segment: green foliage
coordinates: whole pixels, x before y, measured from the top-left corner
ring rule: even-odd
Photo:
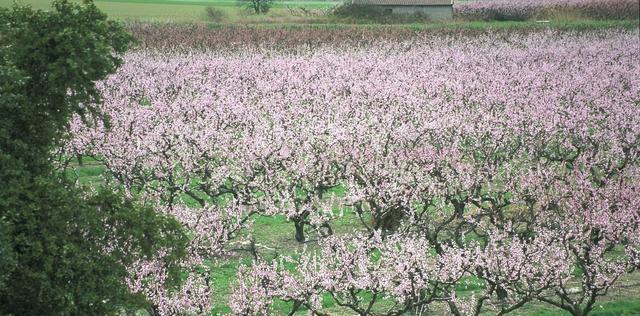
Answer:
[[[35,11],[27,7],[15,6],[10,10],[0,8],[0,100],[0,229],[0,314],[27,315],[106,315],[146,306],[145,298],[131,293],[125,283],[126,267],[134,261],[155,256],[161,250],[167,253],[166,265],[173,273],[170,282],[177,283],[180,275],[175,263],[183,256],[187,240],[182,227],[176,220],[157,213],[151,208],[122,197],[122,193],[114,189],[102,188],[93,193],[75,186],[60,172],[53,168],[51,150],[61,142],[71,115],[77,113],[87,118],[101,118],[96,106],[101,101],[95,82],[114,72],[121,62],[119,54],[126,50],[131,38],[119,25],[110,21],[91,3],[79,5],[63,1],[55,1],[51,12]]]
[[[377,19],[384,18],[387,14],[384,9],[377,6],[365,5],[354,4],[348,3],[344,3],[333,8],[332,14],[338,17],[344,18],[369,19]]]
[[[256,14],[265,14],[270,10],[273,5],[274,0],[239,0],[239,4],[254,12]]]
[[[4,218],[0,218],[0,272],[7,272],[5,273],[0,273],[0,293],[4,292],[7,288],[8,272],[15,270],[15,261],[14,254],[9,242],[11,237],[11,233],[10,228],[8,221]]]
[[[145,304],[144,298],[130,294],[124,282],[126,275],[125,267],[134,260],[153,256],[160,249],[172,249],[168,263],[180,256],[185,243],[181,226],[175,220],[158,214],[148,207],[140,206],[109,190],[102,190],[92,196],[85,196],[83,191],[61,178],[52,175],[12,182],[11,186],[2,192],[0,207],[11,226],[10,243],[14,251],[13,257],[18,265],[7,275],[9,287],[0,293],[0,314],[9,313],[17,315],[51,315],[74,314],[100,315],[113,314],[124,308],[142,308]]]
[[[386,24],[409,23],[421,23],[428,22],[428,19],[424,16],[420,14],[394,14],[382,7],[377,6],[356,4],[344,3],[332,9],[331,14],[336,17],[346,22],[359,23],[373,23]]]
[[[54,10],[47,12],[16,5],[10,10],[0,8],[0,20],[4,21],[0,28],[0,47],[4,48],[0,66],[13,68],[16,75],[20,76],[22,80],[11,87],[11,91],[20,98],[22,102],[2,102],[2,113],[8,113],[0,118],[0,129],[4,139],[3,144],[9,144],[8,151],[13,153],[17,159],[33,162],[47,158],[49,152],[59,139],[72,113],[87,114],[98,114],[94,105],[100,102],[100,95],[96,89],[94,81],[101,79],[114,72],[121,62],[118,54],[124,52],[132,38],[116,23],[108,20],[92,3],[81,6],[63,1],[57,1],[53,3]]]
[[[221,9],[209,6],[205,8],[205,11],[210,22],[219,23],[226,19],[226,15]]]

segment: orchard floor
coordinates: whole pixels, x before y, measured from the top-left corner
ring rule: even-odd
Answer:
[[[256,218],[251,230],[245,233],[254,236],[257,251],[262,257],[267,258],[283,255],[294,257],[305,248],[315,247],[314,241],[318,237],[318,233],[308,229],[306,233],[307,241],[299,244],[294,238],[295,231],[293,223],[282,216],[268,217],[264,216]],[[250,264],[253,259],[246,244],[232,243],[229,247],[229,256],[211,264],[214,268],[215,284],[214,306],[213,315],[220,314],[226,314],[231,311],[225,303],[231,291],[238,267],[242,264]],[[598,305],[590,315],[599,316],[627,316],[640,315],[640,271],[620,278],[617,286],[607,296],[600,298]],[[68,170],[68,176],[73,179],[77,179],[79,184],[90,186],[105,182],[105,167],[98,162],[90,158],[84,158],[81,166],[75,162],[71,164]],[[530,303],[515,311],[509,315],[533,316],[538,315],[571,315],[558,309],[542,303]],[[335,221],[332,227],[335,234],[346,234],[362,227],[358,223],[359,219],[352,213],[346,211],[341,219]],[[350,315],[352,314],[338,306],[331,306],[328,296],[325,301],[327,307],[325,311],[331,315]],[[447,315],[446,306],[439,306],[435,305],[429,312],[434,315]],[[275,306],[275,312],[280,311],[284,314],[289,304],[282,302]],[[295,315],[306,315],[306,311],[302,310]],[[472,284],[465,290],[471,290],[474,285]],[[460,289],[463,294],[465,289]]]
[[[334,28],[348,28],[353,27],[376,28],[381,26],[365,22],[354,25],[321,14],[313,15],[297,15],[295,9],[301,7],[321,13],[338,4],[338,1],[309,0],[290,0],[278,2],[267,15],[255,15],[238,6],[234,0],[96,0],[96,5],[111,17],[126,22],[170,22],[182,24],[191,23],[209,23],[213,27],[231,27],[248,24],[252,26],[269,28],[274,27],[296,28],[301,27]],[[307,242],[300,244],[294,238],[295,231],[293,223],[282,216],[264,217],[255,218],[251,229],[244,233],[255,237],[257,253],[267,259],[282,255],[294,257],[305,248],[312,249],[317,246],[315,242],[319,233],[308,229],[306,232]],[[528,21],[523,22],[473,21],[456,21],[422,24],[400,24],[392,27],[416,29],[463,29],[467,30],[504,29],[568,29],[573,30],[611,28],[638,28],[639,20],[594,21],[590,20],[565,20],[544,22]],[[250,264],[253,260],[246,244],[230,243],[228,257],[211,264],[214,272],[215,291],[213,299],[214,314],[228,314],[230,310],[226,303],[234,282],[238,268],[242,264]],[[626,316],[640,315],[640,271],[622,278],[617,287],[601,300],[591,315],[622,315]],[[73,163],[68,175],[82,184],[90,186],[104,182],[105,168],[97,161],[90,159],[83,159],[83,165]],[[335,234],[346,234],[362,228],[357,217],[347,210],[342,218],[333,222],[332,228]],[[510,315],[570,315],[543,303],[530,303]],[[352,315],[348,311],[331,303],[328,297],[324,300],[325,312],[331,315]],[[221,21],[211,21],[204,10],[208,7],[214,7],[222,12],[224,16]],[[21,0],[37,8],[45,9],[49,7],[50,0]],[[428,314],[439,315],[447,315],[446,306],[434,305]],[[283,314],[289,307],[288,303],[280,302],[275,305],[275,315]],[[0,0],[0,7],[9,7],[14,0]],[[473,284],[467,289],[460,289],[461,293],[472,290]],[[306,311],[302,310],[295,315],[306,315]]]

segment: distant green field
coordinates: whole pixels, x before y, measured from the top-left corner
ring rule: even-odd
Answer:
[[[288,8],[328,9],[340,3],[336,1],[307,0],[288,1],[276,1],[271,11],[265,15],[257,16],[239,6],[237,1],[233,0],[113,0],[107,1],[95,0],[97,6],[112,18],[123,20],[132,20],[166,22],[209,22],[205,11],[205,7],[215,7],[224,13],[228,22],[239,23],[272,23],[281,21],[293,23],[308,21],[309,17],[299,17],[291,16]],[[46,9],[50,7],[51,0],[20,0],[16,2],[30,5],[38,9]],[[14,0],[0,0],[0,7],[10,7]]]
[[[372,26],[379,24],[375,21],[344,20],[325,14],[330,9],[346,0],[275,0],[273,7],[267,14],[257,15],[239,5],[237,0],[94,0],[97,6],[104,12],[112,18],[123,21],[164,22],[189,23],[245,24],[288,27],[303,25],[315,25],[331,27],[337,27],[350,26],[354,24],[364,24]],[[536,29],[541,28],[574,29],[613,28],[621,27],[628,28],[638,28],[638,20],[579,20],[555,20],[548,23],[538,23],[534,21],[515,22],[511,21],[449,21],[407,24],[407,21],[394,23],[401,27],[407,27],[417,29],[445,28],[452,29],[509,29],[513,28]],[[37,9],[46,9],[50,7],[51,0],[0,0],[0,7],[10,7],[14,1],[30,5]],[[221,13],[222,18],[214,21],[208,17],[205,10],[208,7],[214,7]],[[477,0],[456,0],[458,4]],[[299,8],[306,8],[305,12]]]
[[[168,4],[175,5],[189,5],[204,6],[227,7],[238,7],[238,1],[230,0],[213,0],[209,1],[195,0],[111,0],[109,1],[99,0],[94,1],[99,4],[104,3],[126,3],[130,4],[135,3],[139,3],[159,5],[164,5]],[[278,1],[274,3],[275,9],[279,7],[284,8],[288,6],[296,7],[323,8],[330,7],[340,2],[332,1],[324,1],[312,0],[308,1],[304,0],[296,1],[291,1],[288,0],[284,1]]]

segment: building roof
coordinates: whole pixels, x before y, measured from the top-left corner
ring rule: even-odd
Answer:
[[[421,6],[444,5],[453,5],[453,0],[352,0],[352,3],[358,5],[398,5],[417,6]]]

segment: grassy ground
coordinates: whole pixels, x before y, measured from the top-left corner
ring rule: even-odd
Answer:
[[[340,19],[326,13],[329,9],[343,2],[334,0],[287,0],[275,1],[273,7],[269,13],[262,15],[253,14],[245,8],[238,6],[237,0],[94,0],[97,6],[111,17],[123,21],[167,22],[188,23],[245,24],[254,24],[268,27],[273,26],[281,27],[294,26],[302,24],[335,27],[345,26],[353,24],[377,25],[376,21]],[[532,21],[519,22],[477,21],[455,21],[420,23],[407,24],[406,21],[397,23],[401,27],[406,27],[418,29],[431,28],[458,28],[473,29],[496,28],[500,29],[507,28],[577,28],[638,27],[638,20],[624,21],[600,21],[573,19],[568,18],[555,20],[543,23]],[[8,7],[15,1],[41,9],[49,8],[51,0],[0,0],[0,7]],[[221,12],[221,17],[214,20],[207,16],[206,7],[212,7]]]
[[[307,243],[301,244],[294,240],[294,225],[282,216],[268,217],[264,216],[255,218],[252,229],[244,233],[255,237],[258,251],[264,258],[270,258],[276,255],[288,255],[294,257],[305,248],[313,248],[317,233],[307,230]],[[640,315],[640,272],[619,279],[618,288],[611,291],[609,295],[600,299],[599,303],[591,315],[604,316],[625,316]],[[252,258],[249,253],[243,250],[245,245],[231,243],[230,248],[230,256],[213,263],[215,290],[213,315],[230,313],[230,309],[225,303],[231,291],[238,267],[242,264],[251,264]],[[73,161],[67,175],[85,185],[98,185],[104,182],[105,167],[95,160],[84,158],[82,167]],[[542,303],[530,303],[512,313],[512,315],[527,316],[542,315],[540,316],[570,315],[558,309]],[[362,228],[355,215],[347,210],[342,218],[334,222],[332,226],[336,234],[346,234]],[[330,315],[350,315],[353,314],[335,305],[329,297],[325,297],[323,306]],[[285,314],[290,307],[288,303],[278,302],[275,305],[274,315]],[[434,305],[429,314],[440,315],[446,315],[446,306]],[[460,296],[478,287],[472,286],[465,288],[460,288]],[[301,311],[295,315],[305,315],[306,311]]]
[[[111,17],[117,19],[127,21],[133,20],[140,21],[167,22],[211,22],[205,11],[206,7],[214,7],[223,12],[225,21],[231,23],[274,23],[278,22],[291,23],[304,23],[316,21],[318,17],[308,16],[298,16],[292,15],[290,9],[302,7],[312,10],[318,10],[331,8],[339,3],[335,1],[311,0],[291,0],[277,1],[270,12],[265,15],[256,15],[242,7],[238,7],[238,2],[234,0],[111,0],[107,1],[101,0],[94,0],[97,6]],[[20,3],[27,4],[39,9],[49,9],[50,0],[15,0]],[[14,0],[0,0],[0,7],[10,7]]]
[[[302,24],[320,28],[336,28],[349,27],[348,22],[335,20],[324,15],[296,15],[293,7],[303,7],[312,10],[323,10],[339,3],[335,1],[280,1],[268,15],[256,16],[237,6],[235,0],[112,0],[108,1],[96,0],[96,5],[111,17],[124,21],[144,21],[189,23],[194,22],[210,22],[205,12],[206,7],[214,7],[225,13],[224,24],[255,24],[261,27],[298,27]],[[397,26],[415,29],[504,29],[521,28],[532,29],[541,28],[576,29],[605,28],[638,28],[638,21],[612,21],[567,20],[539,23],[534,21],[518,22],[477,22],[457,21],[430,23],[403,24]],[[306,245],[301,245],[294,240],[294,225],[281,216],[256,218],[252,229],[245,233],[253,235],[258,244],[259,253],[267,258],[279,254],[294,255],[306,246],[313,247],[314,232],[307,232],[308,239],[313,239]],[[621,281],[621,288],[610,293],[595,310],[593,315],[640,315],[640,275],[636,274]],[[226,313],[230,311],[225,303],[231,289],[236,272],[240,264],[250,264],[251,258],[246,251],[232,251],[233,256],[215,263],[215,286],[216,292],[214,298],[215,313]],[[80,184],[93,185],[102,183],[105,168],[97,162],[86,158],[82,166],[75,164],[69,176],[78,179]],[[532,303],[516,311],[513,315],[567,315],[561,311],[540,303]],[[336,221],[333,228],[337,234],[352,232],[361,227],[353,214],[347,212],[340,220]],[[327,298],[325,306],[331,315],[350,315],[346,311],[336,306]],[[49,7],[50,0],[20,0],[37,8],[45,9]],[[286,303],[277,303],[275,315],[283,314],[288,308]],[[432,314],[446,314],[444,307],[436,307]],[[13,0],[0,0],[0,7],[10,6]],[[365,24],[357,27],[378,27],[375,23]],[[243,245],[235,244],[231,248],[242,248]]]

